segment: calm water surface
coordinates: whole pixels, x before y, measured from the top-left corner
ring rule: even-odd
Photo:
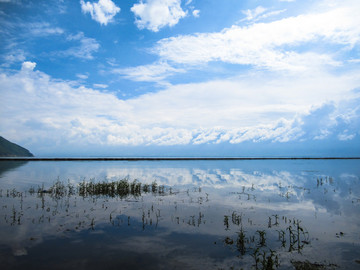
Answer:
[[[0,161],[0,269],[95,269],[360,269],[360,160],[265,160],[243,161],[104,161],[32,161],[28,162]],[[99,182],[117,184],[124,178],[130,186],[127,193],[112,192],[103,188],[97,194],[84,192],[80,187],[94,185]]]

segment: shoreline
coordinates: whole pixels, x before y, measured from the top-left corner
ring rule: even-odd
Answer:
[[[0,161],[186,161],[217,160],[353,160],[360,159],[360,157],[0,157]]]

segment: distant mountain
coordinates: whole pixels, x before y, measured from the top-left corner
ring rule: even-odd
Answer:
[[[34,155],[28,150],[18,145],[7,140],[1,136],[0,137],[0,157],[33,157]]]

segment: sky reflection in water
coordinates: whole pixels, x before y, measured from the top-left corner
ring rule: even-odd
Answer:
[[[294,264],[307,262],[332,269],[358,269],[360,257],[360,160],[302,160],[290,161],[147,161],[139,162],[113,161],[69,162],[34,162],[22,163],[1,161],[0,172],[1,205],[0,228],[0,263],[9,269],[30,268],[45,269],[51,264],[52,268],[91,269],[105,268],[112,269],[195,269],[262,269],[271,264],[274,269],[295,269]],[[118,181],[125,178],[131,183],[136,179],[141,185],[141,194],[130,193],[125,196],[93,196],[79,194],[78,183]],[[68,190],[60,196],[49,193],[49,188],[57,181],[74,187],[73,193],[68,195]],[[157,184],[155,191],[150,189],[155,180]],[[143,188],[147,183],[150,188],[146,193]]]

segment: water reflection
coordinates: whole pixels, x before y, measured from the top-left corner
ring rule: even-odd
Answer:
[[[8,268],[48,268],[49,262],[59,268],[87,268],[162,269],[358,269],[360,256],[360,194],[358,161],[296,162],[272,162],[51,162],[31,162],[14,170],[6,172],[1,180],[0,262]]]
[[[24,165],[28,162],[24,161],[11,161],[1,160],[0,163],[0,179],[4,173],[8,171],[15,170],[15,169]]]

